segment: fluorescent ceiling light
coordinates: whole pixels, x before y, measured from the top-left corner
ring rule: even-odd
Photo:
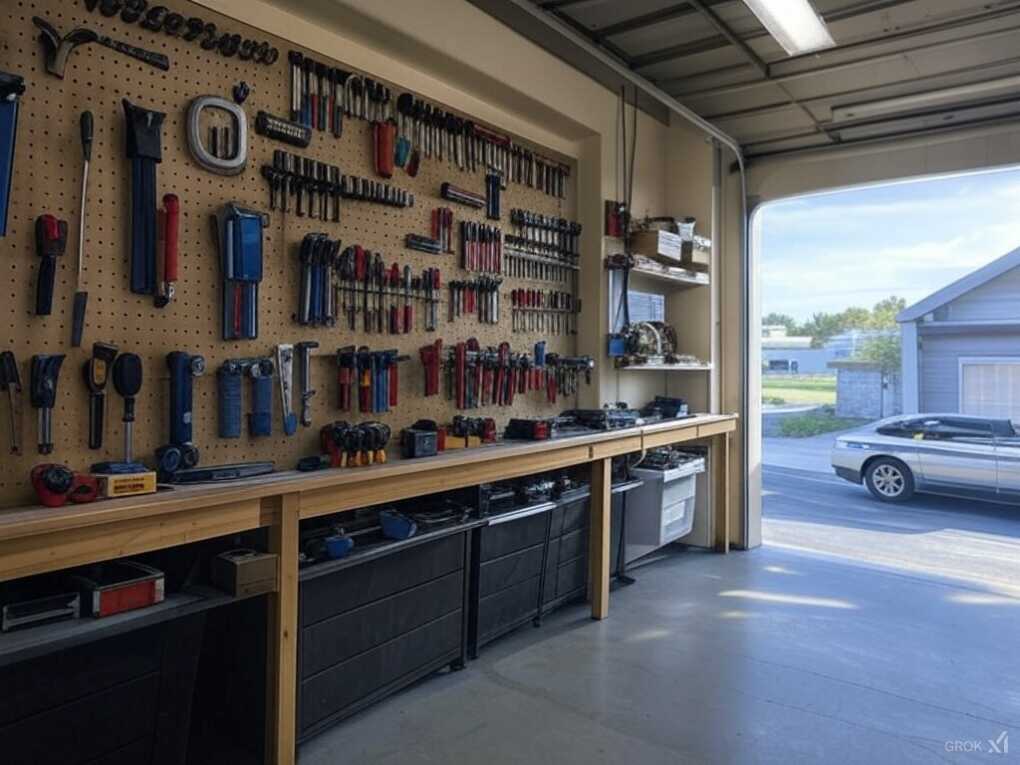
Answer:
[[[835,43],[823,21],[807,0],[744,0],[745,3],[766,29],[788,54],[792,56],[834,46]]]
[[[1020,75],[1002,78],[886,99],[863,103],[832,107],[832,122],[835,123],[893,114],[942,105],[952,105],[976,97],[993,95],[999,93],[1015,95],[1020,88]]]

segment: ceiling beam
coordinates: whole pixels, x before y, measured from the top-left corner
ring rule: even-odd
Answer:
[[[688,0],[691,6],[698,11],[727,42],[738,50],[760,73],[765,78],[769,78],[769,65],[758,56],[741,38],[737,36],[715,12],[700,0]]]
[[[805,98],[798,99],[802,105],[808,106],[834,99],[865,97],[884,88],[900,85],[920,84],[958,75],[975,74],[1000,67],[1020,65],[1020,56],[986,63],[918,77],[902,78],[887,83],[842,91],[825,93]],[[750,108],[704,114],[705,119],[722,121],[757,116],[784,111],[791,107],[788,101],[777,101],[772,103]],[[979,84],[983,81],[960,83],[960,85]],[[909,93],[890,97],[908,96],[913,94]]]
[[[600,39],[633,31],[697,13],[688,2],[683,2],[653,12],[630,18],[603,27],[592,29],[592,37]]]
[[[838,150],[846,150],[853,147],[872,144],[878,145],[911,139],[917,137],[934,135],[959,131],[963,129],[976,129],[1001,125],[1015,127],[1020,112],[1012,114],[967,121],[954,122],[950,124],[934,126],[882,136],[872,136],[854,139],[844,139],[838,146]],[[835,147],[831,145],[811,146],[777,150],[745,153],[745,161],[760,160],[771,158],[813,154],[833,151]],[[795,136],[775,140],[789,140]]]
[[[698,90],[684,90],[678,91],[667,88],[670,83],[677,84],[690,81],[694,77],[664,79],[659,81],[659,85],[676,97],[690,100],[695,99],[735,94],[762,87],[808,78],[825,75],[858,67],[891,61],[902,60],[904,56],[914,53],[929,51],[969,44],[973,42],[1011,35],[1020,32],[1020,26],[1014,25],[984,32],[980,32],[948,40],[922,44],[879,55],[863,56],[850,60],[784,74],[772,71],[770,80],[762,78]],[[1013,9],[1009,15],[1016,15],[1018,8]],[[825,58],[820,54],[815,58]]]
[[[615,57],[622,63],[630,69],[634,68],[633,63],[633,59],[620,47],[608,40],[597,40],[592,36],[591,31],[579,21],[568,14],[556,10],[550,11],[550,13],[561,22],[567,25],[596,45],[602,48]]]
[[[603,2],[606,0],[547,0],[544,2],[540,3],[540,7],[545,10],[557,10],[568,7],[576,7],[594,4],[599,2]]]
[[[776,64],[787,64],[804,59],[817,57],[820,53],[829,54],[912,37],[923,34],[936,32],[962,24],[970,24],[1004,15],[1003,9],[961,17],[879,37],[836,46],[822,51],[780,59]],[[633,57],[636,69],[728,46],[729,42],[724,36],[720,35],[682,45],[672,46]],[[917,0],[867,0],[823,14],[822,19],[827,23],[849,19],[902,5]],[[759,31],[740,37],[745,42],[770,36],[764,31]],[[1006,12],[1016,9],[1012,4]]]

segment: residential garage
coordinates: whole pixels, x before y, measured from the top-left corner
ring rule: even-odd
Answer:
[[[0,755],[2,765],[243,765],[607,763],[917,763],[1004,753],[1020,738],[1020,657],[1002,647],[1020,630],[1020,535],[1014,510],[968,508],[943,521],[906,506],[864,529],[880,512],[813,480],[787,504],[815,508],[816,518],[791,521],[816,542],[838,531],[882,542],[856,560],[808,545],[762,545],[762,497],[789,491],[789,474],[763,486],[758,211],[769,202],[828,189],[1020,164],[1020,0],[166,0],[20,0],[0,8],[0,380]],[[1013,416],[1016,374],[1011,265],[903,313],[916,395]],[[888,550],[940,533],[971,543],[955,570]]]

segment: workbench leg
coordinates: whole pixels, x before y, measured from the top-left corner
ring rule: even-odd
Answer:
[[[270,528],[269,550],[279,556],[279,591],[270,596],[267,654],[268,660],[266,732],[266,761],[268,765],[293,765],[296,761],[297,640],[298,610],[299,494],[290,494],[282,496],[282,505],[278,523]]]
[[[711,467],[713,474],[713,495],[712,499],[714,507],[714,544],[716,552],[729,553],[730,482],[730,433],[726,432],[713,437],[711,443]]]
[[[603,458],[592,463],[591,492],[590,549],[589,551],[590,571],[591,614],[593,619],[602,619],[608,617],[611,558],[610,550],[612,513],[611,504],[612,458]]]

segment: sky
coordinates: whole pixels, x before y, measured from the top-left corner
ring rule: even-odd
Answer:
[[[763,313],[780,312],[802,321],[817,312],[837,312],[851,306],[869,307],[892,294],[903,297],[911,304],[1020,245],[1020,168],[849,190],[771,203],[761,210],[760,230],[761,286]]]

